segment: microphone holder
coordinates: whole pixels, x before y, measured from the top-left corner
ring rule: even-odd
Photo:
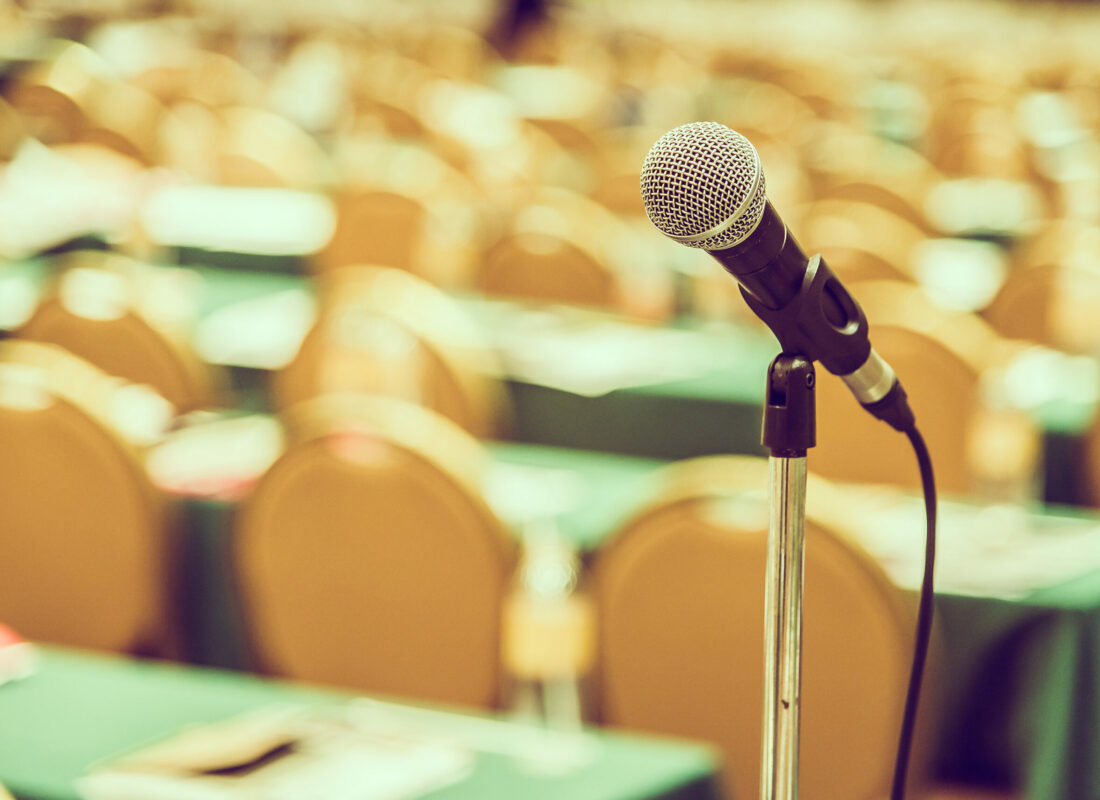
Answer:
[[[795,800],[798,795],[802,618],[807,449],[815,445],[815,371],[812,361],[799,355],[781,354],[769,366],[761,443],[770,450],[770,506],[765,598],[765,671],[760,800]]]

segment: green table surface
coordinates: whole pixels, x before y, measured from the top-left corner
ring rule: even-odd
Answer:
[[[269,680],[237,673],[125,658],[50,647],[41,649],[39,670],[31,677],[0,686],[0,779],[17,797],[38,800],[70,800],[79,797],[73,783],[94,765],[160,740],[188,725],[220,721],[243,712],[275,704],[313,705],[336,704],[352,698],[348,693]],[[463,781],[423,796],[437,800],[483,800],[523,798],[530,800],[636,800],[640,798],[675,798],[679,800],[717,800],[720,796],[715,753],[703,744],[591,730],[584,732],[595,739],[595,759],[567,774],[546,777],[533,774],[505,754],[477,751],[473,773]],[[449,719],[449,729],[461,732],[464,722],[474,719],[461,714]]]

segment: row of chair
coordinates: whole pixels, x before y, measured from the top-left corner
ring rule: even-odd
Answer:
[[[183,65],[151,70],[158,81],[135,73],[109,78],[107,61],[82,44],[57,42],[57,51],[12,80],[11,103],[27,119],[101,116],[93,99],[116,95],[100,86],[134,83],[165,105],[184,143],[216,142],[215,151],[194,156],[198,179],[222,183],[331,190],[340,212],[333,242],[312,261],[318,268],[366,261],[410,268],[439,283],[551,300],[610,306],[668,316],[673,294],[668,282],[643,303],[623,299],[653,272],[640,273],[629,264],[643,248],[634,248],[619,264],[597,250],[622,251],[623,232],[611,223],[583,222],[609,213],[637,222],[641,214],[635,183],[642,156],[664,118],[626,126],[570,112],[530,110],[530,94],[591,94],[592,83],[613,94],[615,79],[660,96],[639,74],[614,79],[615,69],[564,45],[559,31],[548,34],[562,50],[549,64],[493,63],[473,32],[442,26],[425,36],[447,42],[438,53],[417,53],[394,28],[394,41],[347,39],[320,32],[290,48],[285,71],[355,80],[359,94],[372,99],[364,120],[396,107],[408,122],[381,132],[365,122],[336,130],[330,141],[279,111],[264,107],[264,82],[224,52],[204,49],[172,27],[134,25],[128,36],[173,42],[164,58],[186,44]],[[842,60],[807,73],[800,61],[772,64],[751,47],[738,54],[719,48],[678,69],[677,80],[703,100],[714,93],[727,98],[725,120],[750,135],[764,156],[770,191],[812,249],[824,251],[838,269],[867,277],[921,280],[916,247],[930,236],[950,234],[938,221],[1000,205],[1027,188],[1018,173],[961,173],[995,181],[980,186],[942,185],[950,171],[909,147],[885,139],[852,118],[862,75]],[[1010,103],[1044,102],[1027,94],[1050,88],[1019,79],[1010,89],[979,91],[965,74],[932,79],[926,91],[944,91],[971,111],[947,114],[968,120],[992,108],[1014,126]],[[517,104],[509,113],[524,122],[512,149],[482,146],[489,118],[473,133],[461,124],[477,110],[503,104]],[[543,183],[590,197],[604,214],[584,208],[557,225],[534,225],[544,208]],[[621,32],[610,39],[626,51],[685,58],[676,37]],[[564,163],[568,154],[602,175],[589,186],[544,176],[539,165]],[[480,64],[484,70],[459,76],[441,65],[458,52],[457,62]],[[150,134],[141,114],[117,114],[117,126],[133,120],[134,136]],[[89,41],[109,56],[114,35],[108,25]],[[1035,207],[1030,216],[1058,218],[1061,210]],[[962,234],[999,233],[980,221]],[[704,311],[713,281],[696,292]],[[932,60],[927,69],[949,71],[949,60]],[[456,207],[478,212],[458,225]],[[1008,311],[989,316],[996,325],[1014,318]],[[85,126],[76,125],[66,139],[80,141]],[[1001,229],[1000,234],[1021,238],[1030,231]],[[317,164],[331,159],[332,181]],[[550,22],[579,35],[583,32],[559,20]],[[666,268],[677,260],[669,252],[660,254]],[[653,67],[630,61],[643,74]]]
[[[250,641],[261,668],[272,674],[363,690],[482,707],[499,707],[503,701],[502,620],[517,556],[517,542],[487,503],[478,480],[488,457],[474,439],[448,420],[417,406],[379,396],[326,396],[296,406],[286,415],[287,447],[244,500],[231,530],[232,557]],[[660,477],[659,489],[595,557],[588,589],[599,633],[595,691],[600,720],[606,724],[710,739],[723,748],[733,797],[754,794],[759,737],[766,469],[756,458],[720,457],[676,464]],[[6,510],[0,547],[7,577],[0,595],[0,616],[32,639],[164,656],[180,645],[171,609],[174,586],[185,580],[179,530],[174,533],[133,448],[109,432],[92,407],[122,386],[85,365],[78,393],[62,393],[56,364],[72,358],[49,346],[10,341],[0,348],[0,423],[10,452],[2,482]],[[846,502],[839,489],[814,480],[807,557],[807,622],[803,782],[821,796],[873,797],[887,788],[912,632],[910,603],[875,563],[842,533]]]
[[[300,344],[284,366],[273,369],[268,382],[269,406],[279,410],[313,397],[336,393],[378,393],[417,402],[440,413],[477,437],[500,437],[512,428],[503,363],[494,332],[475,321],[468,309],[427,282],[399,269],[358,265],[327,273],[318,283],[314,322],[301,321]],[[1040,456],[1038,425],[1010,394],[993,392],[991,377],[1029,349],[1025,342],[1003,339],[977,315],[941,309],[913,284],[895,281],[863,281],[850,284],[870,319],[876,347],[903,378],[936,457],[942,490],[956,495],[980,494],[992,481],[1024,487],[1035,482]],[[186,308],[187,272],[154,269],[115,255],[75,254],[25,324],[15,331],[18,338],[58,344],[110,373],[154,388],[181,413],[233,404],[226,374],[196,355],[194,322],[185,310],[166,308],[160,300],[167,292]],[[814,465],[821,474],[843,480],[917,487],[916,468],[893,446],[889,430],[865,416],[838,381],[824,374],[819,386],[819,412],[831,422],[821,427]]]

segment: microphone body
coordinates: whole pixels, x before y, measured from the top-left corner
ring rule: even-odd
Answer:
[[[763,173],[756,152],[744,137],[716,123],[696,123],[672,130],[654,145],[643,167],[642,192],[649,218],[663,234],[688,246],[702,248],[739,282],[741,293],[751,309],[771,328],[784,352],[819,361],[826,369],[840,377],[865,409],[898,430],[911,429],[915,423],[904,392],[892,369],[871,347],[868,323],[862,309],[819,254],[808,258],[764,195]]]

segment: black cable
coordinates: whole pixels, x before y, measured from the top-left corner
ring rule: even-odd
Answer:
[[[919,466],[924,497],[926,524],[925,564],[920,595],[913,660],[898,746],[891,800],[904,800],[909,760],[918,709],[921,686],[932,632],[934,602],[933,589],[933,579],[935,556],[937,499],[931,458],[923,438],[915,427],[910,427],[905,431],[914,450]]]

